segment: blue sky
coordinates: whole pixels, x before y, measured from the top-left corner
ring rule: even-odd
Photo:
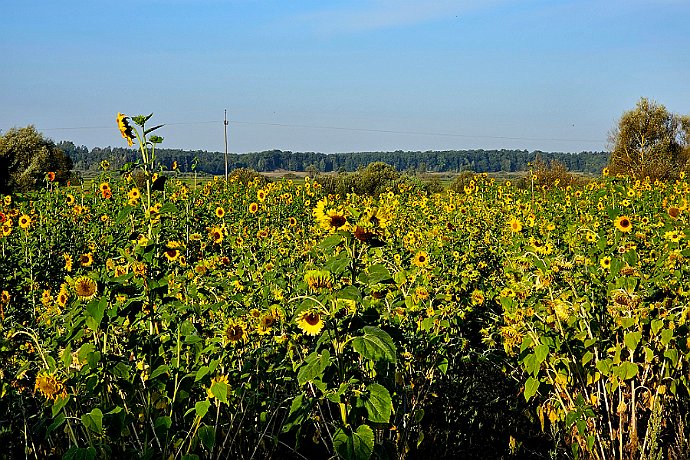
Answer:
[[[0,16],[0,52],[4,57],[0,75],[0,130],[33,124],[51,139],[93,146],[126,146],[114,125],[117,111],[132,115],[154,112],[154,122],[168,124],[160,130],[165,147],[223,151],[223,110],[228,108],[230,151],[239,153],[269,149],[324,152],[491,148],[561,151],[605,150],[607,134],[624,111],[632,108],[640,97],[649,97],[677,113],[690,113],[690,3],[685,0],[561,0],[402,0],[290,1],[227,0],[51,1],[36,0],[8,2]]]

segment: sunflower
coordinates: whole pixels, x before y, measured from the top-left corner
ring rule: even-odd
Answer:
[[[306,310],[300,314],[297,320],[297,324],[300,329],[306,334],[313,336],[318,335],[324,327],[324,323],[319,313],[310,310]]]
[[[27,215],[22,215],[19,219],[18,223],[19,227],[23,229],[27,229],[31,224],[31,218]]]
[[[164,252],[165,257],[171,262],[177,260],[180,254],[179,250],[175,248],[167,248]]]
[[[297,221],[295,217],[290,217],[288,220],[290,227],[295,227],[297,225]]]
[[[670,206],[667,211],[669,216],[670,217],[675,220],[676,219],[678,218],[680,214],[680,210],[679,208],[675,206]]]
[[[79,261],[82,267],[90,267],[93,263],[94,260],[91,252],[83,254],[79,257]]]
[[[129,146],[131,147],[133,144],[133,140],[134,134],[132,128],[129,124],[127,119],[128,117],[122,113],[118,113],[116,120],[117,120],[118,126],[119,129],[123,138],[127,140]]]
[[[516,233],[521,231],[523,227],[522,223],[517,219],[517,218],[513,217],[507,222],[509,227],[512,232]]]
[[[258,210],[258,205],[256,202],[252,202],[249,206],[249,211],[251,214],[255,214]]]
[[[141,198],[141,194],[138,188],[134,186],[128,193],[128,199],[129,201],[133,201],[135,202]]]
[[[322,289],[330,289],[332,286],[331,272],[324,270],[310,270],[305,273],[304,280],[313,291],[316,291]]]
[[[54,181],[56,177],[56,173],[54,172],[48,172],[46,175],[46,177],[47,181],[52,182]]]
[[[62,255],[65,261],[65,267],[64,267],[67,272],[71,272],[72,270],[73,260],[71,255],[66,253]]]
[[[417,286],[415,290],[415,295],[417,299],[422,300],[427,300],[430,296],[429,292],[427,288],[423,286]]]
[[[72,205],[75,203],[75,198],[72,194],[68,194],[66,197],[66,201],[67,205],[71,206]]]
[[[216,226],[214,226],[209,230],[209,234],[214,244],[219,244],[223,242],[224,237],[222,229]]]
[[[257,199],[259,202],[263,202],[266,198],[266,191],[262,189],[259,189],[257,192]]]
[[[92,279],[86,276],[80,276],[75,280],[74,285],[75,292],[77,296],[83,300],[89,300],[95,297],[97,293],[97,286],[96,282]]]
[[[683,238],[683,233],[677,230],[672,230],[674,231],[669,231],[665,232],[664,237],[672,242],[677,243]]]
[[[111,190],[109,183],[105,182],[103,182],[99,184],[99,191],[103,193],[103,192]]]
[[[616,218],[614,222],[615,227],[620,231],[626,233],[630,232],[632,229],[632,224],[630,218],[627,216],[623,215]]]
[[[230,320],[227,325],[225,329],[224,335],[229,343],[235,343],[241,340],[246,340],[247,334],[246,324],[242,321]]]
[[[420,268],[422,268],[428,265],[429,261],[428,255],[425,251],[421,251],[416,254],[415,255],[412,260],[412,264]]]
[[[10,298],[11,298],[9,293],[7,290],[3,290],[0,294],[0,304],[5,304],[9,303]]]
[[[221,218],[223,218],[225,214],[225,212],[224,208],[219,206],[215,209],[215,213],[216,217]]]
[[[484,293],[480,290],[475,289],[471,294],[471,300],[474,305],[481,305],[483,304],[485,300]]]
[[[65,307],[66,306],[69,299],[69,293],[66,287],[66,286],[63,285],[60,290],[58,294],[56,299],[56,303],[61,307]]]
[[[56,377],[55,375],[43,372],[36,377],[35,386],[35,391],[39,391],[45,397],[51,400],[55,400],[59,397],[66,397],[67,395],[66,389],[63,382]]]
[[[610,269],[611,263],[611,257],[607,256],[606,256],[602,258],[601,258],[599,262],[601,267],[607,270]]]

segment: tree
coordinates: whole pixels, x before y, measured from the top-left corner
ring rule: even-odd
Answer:
[[[611,153],[609,167],[612,174],[626,174],[638,178],[649,177],[653,179],[672,177],[687,166],[690,155],[690,117],[677,115],[669,112],[664,106],[646,98],[641,98],[634,109],[626,112],[622,115],[617,126],[609,133],[609,140]]]
[[[48,172],[54,172],[56,181],[65,183],[69,179],[72,162],[51,140],[45,138],[30,124],[24,128],[12,128],[0,137],[0,193],[23,192],[40,187],[45,179]]]

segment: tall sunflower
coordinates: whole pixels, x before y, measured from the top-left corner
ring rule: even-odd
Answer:
[[[124,114],[118,113],[116,120],[117,120],[118,127],[120,131],[123,138],[127,140],[128,144],[130,147],[133,145],[133,141],[134,135],[132,127],[128,124],[128,117]]]
[[[43,372],[36,377],[35,386],[35,391],[39,392],[48,399],[55,400],[59,397],[66,397],[67,395],[66,389],[63,381],[59,380],[55,375]]]

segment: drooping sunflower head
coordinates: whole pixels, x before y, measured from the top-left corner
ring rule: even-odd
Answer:
[[[630,232],[632,229],[632,224],[631,219],[627,216],[623,215],[616,218],[614,222],[615,227],[620,231],[626,233]]]
[[[66,397],[67,395],[66,389],[63,381],[59,380],[55,375],[43,372],[39,374],[36,378],[34,391],[38,391],[45,397],[51,400],[55,400],[59,397]]]
[[[74,282],[74,289],[76,294],[80,299],[85,300],[89,300],[95,297],[97,293],[97,284],[95,280],[86,276],[79,276]]]
[[[297,323],[298,327],[306,334],[313,336],[318,335],[322,330],[324,326],[324,322],[319,312],[314,311],[310,310],[306,310],[298,316]]]
[[[332,277],[330,272],[326,270],[310,270],[305,273],[304,279],[307,284],[312,291],[317,291],[323,289],[330,289],[332,286]]]
[[[117,120],[118,128],[121,133],[122,137],[127,140],[128,146],[132,147],[133,143],[134,134],[131,126],[129,125],[128,118],[125,114],[118,113],[116,120]]]

